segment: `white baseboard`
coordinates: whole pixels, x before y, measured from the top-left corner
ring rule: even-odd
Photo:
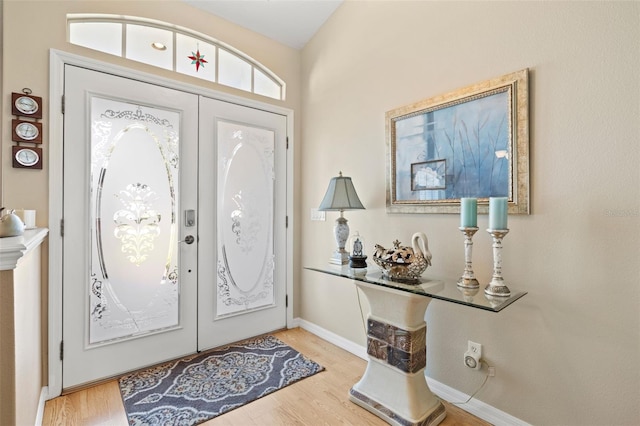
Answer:
[[[476,399],[473,399],[465,404],[459,404],[458,407],[496,426],[528,426],[529,424],[509,414]],[[300,318],[295,318],[292,325],[293,328],[300,327],[321,338],[367,361],[368,357],[365,347],[356,344],[351,341],[340,336],[317,325]],[[434,394],[448,402],[466,401],[470,396],[444,384],[425,375],[428,385]]]
[[[367,355],[366,348],[327,330],[315,324],[300,318],[294,318],[294,327],[299,327],[306,330],[319,337],[361,358],[366,360],[368,359]]]
[[[46,386],[42,387],[39,399],[36,416],[35,422],[35,426],[42,426],[44,411],[45,403],[48,398],[48,388],[49,387]]]
[[[456,404],[456,406],[496,426],[530,426],[529,424],[513,416],[477,399],[471,399],[468,403],[460,404]],[[468,400],[470,395],[463,393],[440,382],[425,375],[428,385],[432,392],[443,400],[452,403]]]

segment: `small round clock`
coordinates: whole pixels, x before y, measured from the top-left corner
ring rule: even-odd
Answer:
[[[42,101],[41,97],[31,95],[30,90],[25,89],[25,93],[12,93],[12,114],[20,116],[26,116],[36,118],[42,118],[42,108],[41,110]]]
[[[15,157],[16,161],[21,165],[25,167],[32,167],[39,162],[40,158],[39,154],[33,149],[29,148],[21,148],[16,152]]]
[[[26,121],[18,119],[12,119],[12,140],[16,142],[28,142],[38,144],[42,143],[42,123],[35,121]]]
[[[35,124],[28,122],[21,122],[15,126],[15,131],[17,136],[21,139],[26,141],[30,141],[34,140],[38,137],[40,133],[38,128]]]
[[[32,98],[28,96],[21,96],[16,99],[14,104],[18,111],[24,114],[31,115],[35,114],[38,111],[39,107],[36,101]]]
[[[13,162],[13,167],[16,168],[42,169],[43,162],[42,161],[42,149],[36,147],[12,146]]]

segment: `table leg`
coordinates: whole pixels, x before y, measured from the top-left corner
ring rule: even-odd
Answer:
[[[426,364],[426,326],[424,315],[431,298],[362,282],[355,282],[367,297],[371,310],[367,323],[367,350],[369,357],[368,364],[362,379],[351,388],[349,397],[351,401],[370,411],[393,425],[411,425],[430,426],[439,424],[446,416],[445,407],[429,388],[424,375]]]

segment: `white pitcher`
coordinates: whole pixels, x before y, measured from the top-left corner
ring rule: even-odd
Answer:
[[[15,214],[14,210],[6,210],[0,218],[0,237],[8,237],[19,236],[24,233],[25,226],[21,219]],[[0,208],[0,212],[6,209],[3,207]]]

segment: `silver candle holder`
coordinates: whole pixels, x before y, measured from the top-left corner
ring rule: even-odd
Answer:
[[[507,297],[511,295],[511,293],[502,276],[502,241],[509,231],[509,229],[498,230],[496,229],[486,229],[491,235],[493,239],[493,256],[494,262],[493,275],[491,280],[485,289],[485,294],[492,296],[496,296]]]
[[[472,239],[474,234],[478,231],[478,227],[460,227],[459,230],[463,232],[465,237],[464,246],[465,244],[465,268],[463,274],[458,281],[457,285],[464,288],[478,288],[479,284],[474,274],[472,267],[472,251],[473,243]]]

